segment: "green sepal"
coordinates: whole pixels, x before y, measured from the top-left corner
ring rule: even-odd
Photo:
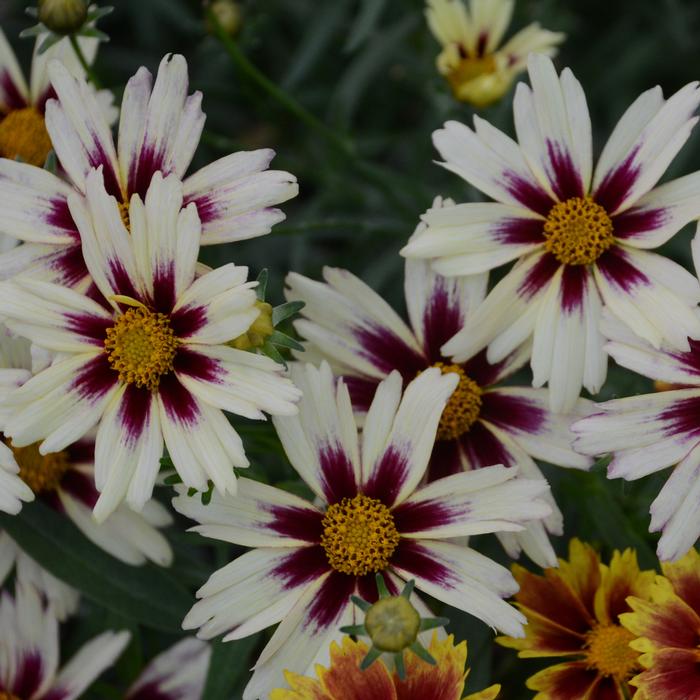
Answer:
[[[410,596],[411,596],[415,587],[415,579],[410,579],[412,580],[407,581],[400,595],[405,598],[410,600]]]
[[[201,492],[201,503],[206,506],[210,504],[213,493],[213,489],[214,487],[213,482],[209,482],[209,485],[207,491]]]
[[[25,14],[33,18],[38,18],[39,13],[38,6],[31,6],[26,8],[25,9]]]
[[[303,352],[304,350],[304,346],[293,338],[279,331],[275,330],[266,341],[274,345],[292,349]]]
[[[38,50],[38,54],[41,55],[47,51],[53,46],[63,39],[63,37],[57,34],[50,32],[45,38],[41,44]]]
[[[19,33],[19,38],[23,39],[26,38],[33,38],[39,36],[47,31],[43,24],[38,24],[31,27],[26,28]]]
[[[377,573],[375,576],[375,579],[380,599],[390,597],[390,593],[386,585],[385,579],[381,573]]]
[[[57,174],[57,157],[55,152],[52,148],[48,153],[44,163],[43,169],[53,174]]]
[[[449,618],[443,617],[438,617],[436,618],[421,618],[419,631],[422,632],[432,629],[446,626],[450,622]]]
[[[305,307],[305,302],[298,300],[300,301],[290,301],[274,307],[272,313],[272,320],[273,326],[276,326],[283,321],[295,315]]]
[[[356,625],[350,625],[339,628],[341,633],[345,634],[359,636],[359,635],[368,636],[366,629],[364,624],[358,624]]]
[[[374,646],[372,646],[367,654],[362,661],[360,665],[360,669],[365,670],[375,661],[382,655],[382,651]]]
[[[432,665],[436,665],[436,661],[432,655],[428,651],[417,639],[410,647],[411,651],[424,661]]]
[[[358,596],[352,594],[351,601],[364,612],[366,612],[371,608],[371,604]]]
[[[406,676],[406,673],[404,661],[403,651],[394,654],[396,671],[398,676],[401,680],[404,680]]]
[[[106,33],[94,27],[84,27],[77,32],[76,36],[92,38],[96,39],[101,42],[110,42],[110,37]]]
[[[263,344],[262,349],[263,353],[272,359],[279,364],[281,364],[287,369],[287,364],[285,359],[276,347],[268,340]]]
[[[179,474],[175,473],[170,475],[164,479],[164,484],[169,486],[173,486],[182,483],[182,480]]]
[[[267,286],[269,277],[269,273],[267,268],[263,268],[259,273],[257,279],[258,285],[256,288],[256,296],[259,301],[264,301],[266,296]]]
[[[197,489],[193,487],[189,487],[187,492],[187,496],[192,497],[197,493]]]
[[[114,11],[114,6],[105,6],[103,7],[98,7],[88,12],[86,19],[86,23],[94,22],[110,14]]]

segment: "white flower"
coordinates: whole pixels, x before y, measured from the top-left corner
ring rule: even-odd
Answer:
[[[6,258],[0,258],[0,268],[5,276],[24,270],[39,278],[81,288],[87,285],[89,279],[80,246],[79,228],[66,203],[71,192],[87,193],[87,180],[92,168],[102,167],[107,192],[115,197],[124,216],[134,193],[144,198],[155,172],[184,179],[184,204],[194,203],[202,224],[202,245],[236,241],[267,234],[285,215],[274,206],[297,195],[298,189],[295,177],[286,172],[267,169],[275,153],[270,149],[233,153],[184,178],[197,147],[206,117],[201,109],[202,93],[188,94],[187,63],[181,55],[167,56],[161,61],[155,84],[149,71],[143,67],[128,81],[122,102],[117,144],[86,81],[74,76],[56,60],[48,67],[56,97],[46,104],[46,125],[59,161],[69,178],[69,184],[42,169],[0,159],[0,231],[29,243]]]
[[[194,638],[185,638],[152,660],[125,694],[125,700],[197,700],[201,700],[207,676],[211,654],[211,645]]]
[[[430,29],[443,48],[437,59],[437,69],[448,80],[456,98],[473,104],[478,107],[484,107],[500,99],[510,87],[515,77],[525,69],[528,53],[536,52],[552,56],[557,52],[556,45],[564,41],[565,35],[541,29],[538,23],[529,24],[499,48],[500,43],[511,21],[515,0],[469,0],[468,8],[462,0],[429,0],[425,14]]]
[[[279,376],[283,368],[266,357],[230,348],[224,343],[245,332],[256,318],[254,282],[246,282],[247,269],[229,264],[194,279],[202,231],[194,203],[182,209],[183,189],[177,177],[155,175],[144,201],[135,194],[129,210],[131,233],[123,225],[118,202],[105,191],[100,171],[92,171],[86,181],[86,198],[73,194],[68,201],[80,231],[82,248],[100,302],[69,288],[22,276],[0,284],[0,314],[6,316],[8,327],[61,357],[9,395],[6,404],[12,410],[3,430],[16,448],[42,441],[39,454],[57,453],[76,442],[98,423],[95,451],[95,482],[100,494],[93,513],[102,522],[125,499],[139,511],[151,496],[164,443],[185,484],[206,491],[209,478],[220,491],[236,492],[235,468],[248,466],[241,439],[225,417],[222,409],[253,419],[264,419],[263,411],[274,414],[294,414],[299,393],[289,380]]]
[[[417,589],[474,615],[508,634],[521,635],[523,616],[501,599],[513,594],[518,587],[509,571],[476,551],[448,540],[485,532],[522,530],[526,522],[548,516],[551,508],[540,498],[548,487],[543,480],[515,479],[517,468],[493,467],[452,475],[421,488],[441,414],[458,378],[431,367],[409,384],[402,396],[402,377],[395,371],[379,385],[368,413],[360,443],[347,388],[342,380],[335,381],[326,362],[318,369],[310,365],[292,367],[292,377],[304,391],[298,416],[274,418],[275,426],[292,465],[316,495],[318,506],[282,490],[241,478],[237,497],[216,495],[207,507],[180,487],[175,509],[202,523],[194,529],[202,535],[255,548],[213,574],[197,594],[200,599],[182,623],[186,629],[200,628],[199,635],[207,639],[226,632],[225,640],[238,639],[281,622],[257,662],[253,676],[243,695],[246,700],[263,697],[283,683],[283,670],[304,674],[326,658],[331,640],[340,638],[339,626],[354,623],[355,612],[349,597],[355,593],[367,600],[376,600],[375,573],[382,572],[389,588],[396,593],[402,580],[415,579]],[[427,609],[416,595],[411,599],[421,612]]]
[[[51,606],[44,608],[38,592],[31,586],[18,580],[15,600],[5,591],[0,598],[0,693],[25,700],[76,700],[100,674],[114,663],[129,642],[129,632],[105,632],[84,645],[63,668],[59,670],[59,628],[57,619]]]
[[[453,121],[434,134],[434,141],[448,168],[497,201],[465,204],[428,211],[423,217],[429,228],[403,248],[404,256],[432,259],[436,271],[445,275],[478,274],[516,259],[516,266],[497,284],[462,330],[442,348],[460,362],[488,343],[488,360],[497,363],[532,336],[533,385],[549,384],[552,410],[559,411],[572,408],[583,386],[595,394],[604,382],[608,363],[599,324],[602,307],[657,348],[664,340],[679,350],[688,350],[688,336],[700,338],[700,321],[691,309],[700,301],[700,283],[680,266],[647,250],[663,244],[691,220],[700,216],[700,173],[695,173],[652,189],[691,133],[697,119],[693,114],[700,100],[698,83],[691,83],[665,101],[659,87],[641,94],[619,121],[593,170],[591,125],[583,89],[569,69],[558,76],[550,59],[533,53],[528,63],[532,88],[519,83],[513,108],[519,144],[476,116],[474,130]]]

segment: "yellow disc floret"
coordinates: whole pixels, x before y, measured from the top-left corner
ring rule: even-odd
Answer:
[[[0,122],[0,156],[13,160],[19,159],[26,163],[39,167],[43,166],[52,146],[45,124],[44,118],[33,106],[11,111]]]
[[[153,391],[158,387],[162,375],[172,371],[179,342],[174,333],[167,316],[140,306],[128,310],[118,318],[113,327],[107,330],[107,335],[104,344],[110,366],[119,373],[120,382],[134,383],[138,387],[145,387]]]
[[[15,447],[10,441],[8,444],[13,453],[20,470],[19,476],[32,490],[36,494],[54,491],[59,485],[65,473],[69,469],[70,465],[68,454],[64,451],[42,455],[39,451],[39,442],[23,447]]]
[[[130,217],[129,202],[119,202],[118,207],[120,216],[125,228],[130,232]]]
[[[568,265],[586,265],[594,262],[614,244],[613,224],[605,209],[590,198],[572,197],[553,206],[548,215],[544,225],[545,247],[560,263]]]
[[[359,494],[353,498],[345,498],[340,502],[329,506],[322,522],[323,532],[321,543],[331,566],[337,571],[350,575],[361,576],[385,569],[400,539],[392,514],[381,501]]]
[[[615,624],[596,625],[586,636],[586,660],[590,668],[595,668],[602,676],[611,676],[620,681],[627,680],[638,665],[639,652],[630,648],[629,643],[636,638],[634,634],[623,627]]]
[[[386,652],[399,652],[411,646],[416,640],[420,626],[420,615],[405,596],[391,596],[385,598],[381,598],[368,609],[365,620],[365,627],[375,647]]]
[[[450,440],[455,439],[467,432],[479,417],[482,404],[482,391],[479,385],[467,375],[460,365],[437,362],[433,366],[439,368],[443,374],[454,373],[460,377],[458,385],[449,399],[440,419],[437,435],[437,440]]]

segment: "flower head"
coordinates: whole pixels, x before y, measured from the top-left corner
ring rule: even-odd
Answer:
[[[639,653],[629,646],[634,637],[621,623],[621,616],[632,609],[626,600],[632,595],[648,601],[655,575],[653,571],[640,571],[633,550],[615,551],[609,566],[602,564],[597,553],[589,546],[573,538],[570,543],[568,560],[559,559],[559,568],[545,570],[544,576],[536,575],[514,564],[513,571],[520,588],[514,599],[528,621],[523,639],[503,637],[497,639],[502,645],[517,649],[521,658],[550,658],[562,657],[562,661],[537,673],[528,680],[527,687],[539,691],[538,698],[556,698],[560,700],[577,700],[582,697],[598,700],[627,697],[629,693],[628,683],[639,668]]]
[[[226,640],[240,638],[282,621],[262,654],[244,696],[246,700],[262,696],[281,683],[284,668],[300,673],[325,657],[330,640],[339,637],[338,626],[357,623],[351,596],[356,594],[370,603],[377,599],[375,575],[380,572],[390,593],[397,594],[403,581],[415,579],[417,589],[468,612],[512,635],[522,634],[520,615],[500,598],[517,590],[509,571],[467,547],[448,541],[454,537],[500,530],[519,531],[528,520],[546,517],[550,508],[539,498],[546,489],[545,481],[516,479],[517,470],[497,466],[469,473],[459,473],[418,488],[424,475],[442,410],[458,379],[430,368],[411,382],[403,394],[400,374],[393,373],[379,385],[369,410],[360,444],[347,388],[342,380],[336,381],[325,362],[319,370],[310,365],[292,367],[292,378],[303,391],[298,416],[274,418],[275,427],[293,466],[318,498],[314,504],[270,486],[241,478],[237,496],[214,495],[208,507],[182,489],[174,502],[176,509],[202,523],[194,529],[201,534],[256,548],[214,573],[198,593],[199,601],[184,620],[185,629],[198,628],[205,639],[227,632]],[[426,607],[414,593],[409,602],[422,615]]]
[[[88,176],[86,198],[73,194],[68,202],[80,229],[82,246],[99,301],[68,288],[27,277],[4,283],[1,306],[9,327],[49,350],[61,353],[60,359],[12,392],[6,402],[13,410],[3,430],[17,449],[39,442],[39,454],[59,453],[98,424],[95,449],[95,482],[100,494],[93,512],[102,521],[125,499],[140,510],[151,496],[164,443],[185,484],[205,492],[209,478],[219,491],[236,491],[235,468],[249,465],[240,438],[222,413],[223,409],[254,419],[264,418],[263,412],[292,414],[300,392],[280,374],[283,368],[265,357],[227,347],[225,342],[247,331],[258,315],[252,283],[246,283],[247,269],[230,264],[197,276],[195,269],[202,231],[194,203],[182,209],[183,189],[176,177],[155,175],[144,201],[134,195],[129,210],[131,233],[124,226],[117,201],[104,188],[99,169]]]
[[[684,557],[676,562],[662,564],[663,576],[657,578],[648,598],[631,597],[628,602],[633,612],[624,613],[620,618],[624,627],[636,638],[630,645],[641,654],[639,661],[644,670],[631,680],[631,685],[636,687],[635,700],[647,698],[697,698],[700,687],[700,556],[696,549],[690,549]]]
[[[513,106],[518,143],[476,116],[473,129],[453,121],[434,134],[434,142],[448,168],[496,201],[429,209],[423,218],[428,227],[408,243],[401,253],[408,257],[430,259],[436,271],[449,276],[478,274],[516,260],[515,264],[442,351],[461,363],[486,345],[489,362],[499,362],[532,338],[531,363],[534,387],[548,383],[552,410],[570,411],[584,385],[591,393],[599,392],[607,373],[607,356],[599,326],[602,308],[607,309],[620,323],[658,348],[663,342],[680,351],[689,350],[688,337],[700,338],[700,320],[692,308],[700,301],[700,283],[682,267],[648,250],[664,244],[687,223],[700,215],[700,172],[654,187],[691,133],[700,96],[697,83],[690,83],[665,101],[659,87],[643,93],[622,116],[593,168],[592,131],[584,90],[568,68],[558,76],[549,57],[531,53],[528,66],[532,88],[519,83]]]
[[[39,0],[38,5],[38,19],[48,28],[58,34],[71,34],[80,29],[85,22],[88,15],[88,5],[86,0]]]
[[[428,0],[426,15],[429,27],[443,48],[437,59],[437,68],[449,83],[456,98],[479,107],[484,107],[500,99],[510,87],[515,77],[525,69],[527,56],[531,51],[555,56],[557,45],[563,41],[565,35],[541,29],[538,23],[533,23],[520,31],[499,48],[512,17],[514,0],[469,0],[468,6],[461,0]]]

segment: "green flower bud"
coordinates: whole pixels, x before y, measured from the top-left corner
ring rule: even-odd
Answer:
[[[371,606],[367,612],[365,620],[365,628],[374,645],[381,651],[390,652],[399,652],[409,647],[416,641],[421,622],[419,614],[407,598],[400,596],[393,596],[385,598],[381,598]]]
[[[82,27],[86,20],[88,12],[87,2],[83,0],[39,0],[38,7],[38,18],[47,28],[58,34],[65,35],[75,33]]]
[[[236,34],[240,28],[242,21],[242,14],[239,4],[233,0],[213,0],[210,5],[210,8],[215,17],[226,33],[232,36]],[[209,26],[209,31],[213,31],[213,27]]]

